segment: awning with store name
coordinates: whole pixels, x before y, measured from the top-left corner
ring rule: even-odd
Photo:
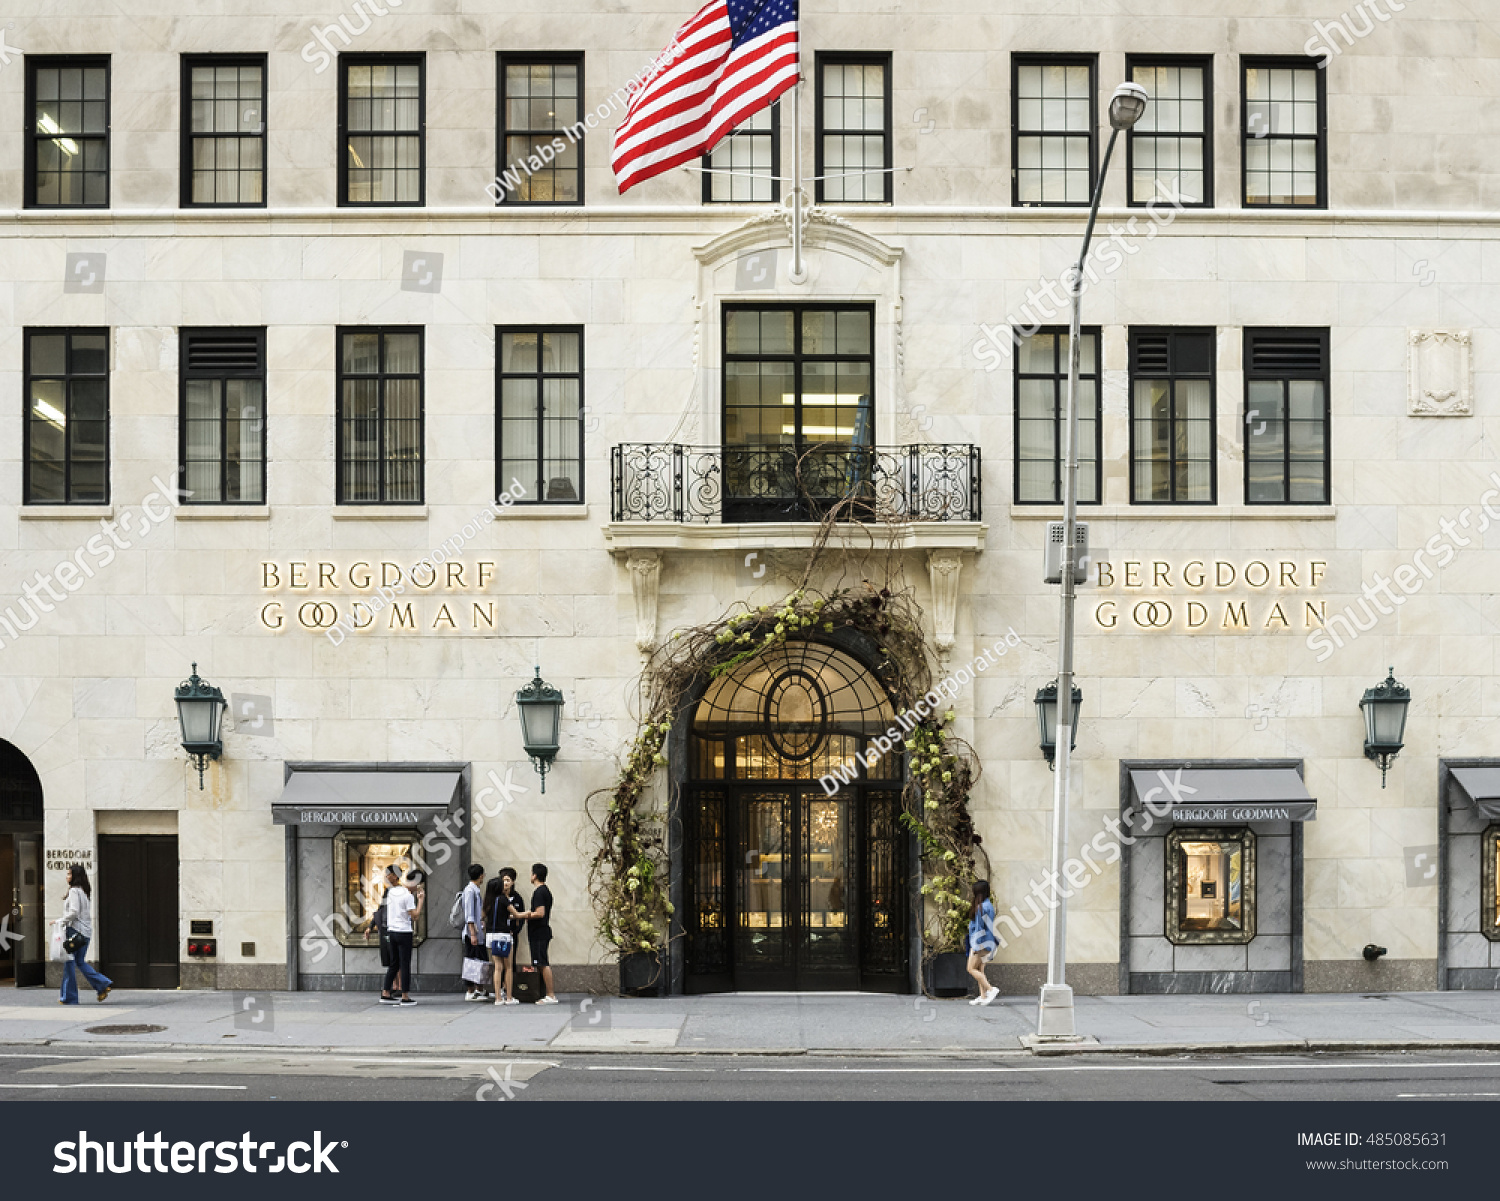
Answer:
[[[387,827],[412,826],[450,812],[459,794],[462,775],[458,770],[414,770],[410,769],[345,771],[298,770],[294,767],[281,795],[272,804],[273,824],[329,827],[352,826]]]
[[[1130,771],[1135,804],[1157,816],[1169,805],[1168,819],[1177,824],[1231,824],[1278,821],[1310,821],[1316,818],[1316,800],[1310,796],[1300,775],[1293,767],[1251,766],[1238,768],[1200,768],[1136,770]]]
[[[1450,769],[1450,773],[1469,802],[1488,820],[1500,820],[1500,767],[1455,767]]]

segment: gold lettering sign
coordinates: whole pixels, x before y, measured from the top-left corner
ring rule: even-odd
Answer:
[[[1128,629],[1136,631],[1237,633],[1321,628],[1326,616],[1326,600],[1306,595],[1321,588],[1327,567],[1326,560],[1291,560],[1267,556],[1239,560],[1205,556],[1188,559],[1150,559],[1094,560],[1094,581],[1100,595],[1092,604],[1093,625],[1102,630]]]

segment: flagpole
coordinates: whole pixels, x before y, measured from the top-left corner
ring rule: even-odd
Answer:
[[[791,231],[792,249],[792,259],[789,275],[790,282],[797,285],[805,282],[807,277],[803,262],[802,179],[802,132],[800,110],[800,97],[802,82],[800,71],[800,51],[799,47],[799,69],[797,81],[792,88],[792,113],[793,135],[792,158],[792,227]]]

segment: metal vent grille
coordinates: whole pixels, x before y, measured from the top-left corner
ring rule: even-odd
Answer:
[[[1165,336],[1142,336],[1137,337],[1135,345],[1137,375],[1165,375],[1170,373],[1169,339]]]
[[[259,334],[205,333],[186,334],[184,360],[186,370],[195,373],[255,372],[261,369],[261,344]]]
[[[1251,336],[1249,369],[1253,372],[1281,375],[1301,373],[1321,376],[1324,368],[1323,341],[1320,334],[1258,333]]]

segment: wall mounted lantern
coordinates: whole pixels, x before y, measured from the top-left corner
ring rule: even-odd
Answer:
[[[1053,680],[1037,691],[1035,698],[1040,737],[1040,747],[1049,764],[1055,769],[1056,735],[1058,719],[1057,681]],[[1076,685],[1071,688],[1072,707],[1069,750],[1076,748],[1076,739],[1081,710],[1082,692]]]
[[[535,678],[527,687],[517,692],[516,698],[521,718],[523,742],[526,751],[541,778],[541,792],[545,794],[545,778],[559,749],[559,735],[560,717],[564,702],[563,693],[542,681],[538,665]]]
[[[195,661],[190,679],[179,685],[174,694],[179,720],[182,745],[197,768],[200,779],[200,791],[204,789],[203,776],[208,758],[219,759],[222,753],[221,728],[223,714],[227,704],[220,690],[198,676]]]
[[[1359,704],[1365,719],[1364,756],[1379,763],[1382,774],[1382,789],[1386,784],[1386,775],[1390,763],[1403,748],[1404,727],[1410,702],[1410,691],[1395,681],[1392,666],[1385,682],[1365,691]]]

